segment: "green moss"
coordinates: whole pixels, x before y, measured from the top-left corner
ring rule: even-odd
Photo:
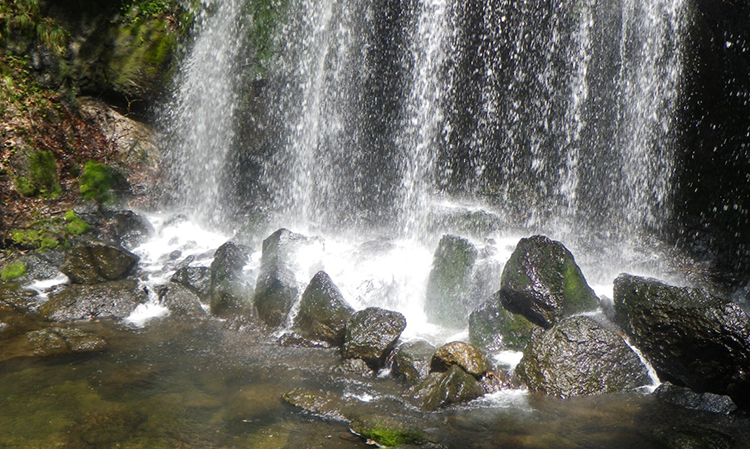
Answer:
[[[15,229],[10,232],[12,240],[19,246],[33,248],[42,251],[55,248],[59,245],[60,242],[59,237],[52,232],[42,229]]]
[[[70,210],[65,215],[66,224],[65,226],[65,230],[67,234],[73,236],[77,236],[82,234],[90,230],[90,226],[84,221],[77,216],[74,211]]]
[[[114,168],[92,161],[88,161],[84,166],[83,172],[79,180],[79,187],[81,195],[84,199],[93,199],[101,203],[108,203],[114,200],[114,196],[111,192],[114,181]]]
[[[418,429],[406,426],[401,423],[386,417],[369,417],[352,420],[351,426],[352,430],[363,437],[377,442],[380,447],[391,447],[408,444],[425,442],[426,438],[424,433]]]
[[[15,180],[15,185],[18,192],[27,197],[40,196],[47,198],[57,198],[61,192],[61,188],[57,181],[57,168],[54,156],[51,151],[39,151],[28,154],[28,167],[26,171],[26,176],[20,174]]]
[[[23,276],[28,272],[24,263],[19,261],[19,262],[12,263],[3,268],[2,273],[0,273],[0,278],[4,281],[14,280]]]

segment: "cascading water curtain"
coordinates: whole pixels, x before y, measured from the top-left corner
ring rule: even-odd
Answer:
[[[241,15],[243,0],[217,0],[204,2],[201,7],[201,14],[197,19],[198,27],[192,47],[181,67],[173,100],[166,108],[167,163],[170,167],[171,187],[174,191],[173,196],[178,206],[205,223],[218,224],[223,222],[225,209],[224,194],[222,190],[222,177],[226,168],[226,157],[233,143],[236,125],[235,114],[238,102],[237,92],[240,81],[240,54],[245,38],[245,34]]]

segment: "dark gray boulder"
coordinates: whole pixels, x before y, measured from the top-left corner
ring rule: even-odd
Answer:
[[[653,365],[661,379],[685,386],[699,393],[708,392],[728,395],[741,407],[750,406],[750,319],[738,305],[713,296],[702,290],[670,286],[655,280],[622,274],[614,281],[614,304],[616,321]]]
[[[143,243],[156,232],[149,221],[142,216],[130,210],[123,210],[115,213],[103,228],[103,232],[112,240],[123,246],[132,248]]]
[[[430,368],[431,372],[444,372],[454,365],[458,366],[466,372],[479,379],[484,376],[489,369],[490,365],[488,358],[479,348],[473,345],[457,341],[448,343],[437,349],[431,360]]]
[[[436,348],[428,342],[421,340],[400,344],[394,351],[391,358],[391,362],[392,372],[394,376],[405,379],[409,383],[414,384],[426,378],[430,370],[430,364]]]
[[[574,396],[593,395],[628,390],[649,384],[649,377],[646,368],[632,349],[615,332],[604,327],[589,317],[578,316],[562,320],[550,329],[536,332],[525,349],[523,357],[516,369],[516,373],[529,390],[563,398]]]
[[[254,302],[258,317],[269,326],[277,327],[283,325],[300,292],[294,272],[296,264],[295,258],[299,250],[310,243],[310,239],[304,236],[282,228],[276,231],[263,241],[260,271],[256,283]]]
[[[354,313],[347,322],[344,343],[342,347],[342,357],[347,359],[352,358],[358,358],[364,360],[372,369],[379,369],[395,346],[406,325],[406,321],[403,315],[397,312],[374,307],[371,307]]]
[[[521,239],[504,268],[501,276],[500,299],[507,310],[523,315],[531,322],[548,329],[557,321],[563,317],[594,309],[599,305],[598,297],[588,285],[573,256],[563,244],[540,235]]]
[[[122,279],[133,269],[139,260],[138,256],[118,246],[99,241],[84,241],[77,244],[67,251],[61,270],[74,284],[93,284]]]
[[[178,283],[170,282],[169,284],[162,286],[157,290],[160,303],[169,309],[171,315],[186,317],[201,317],[207,315],[201,304],[200,299],[194,291],[183,285]]]
[[[170,279],[171,282],[180,284],[190,289],[195,293],[203,300],[209,300],[211,291],[211,269],[207,267],[192,267],[186,266],[178,269]]]
[[[302,295],[299,311],[295,319],[294,326],[298,333],[307,339],[324,341],[332,345],[339,346],[343,345],[346,322],[355,311],[346,301],[338,288],[324,271],[320,271],[315,275]]]
[[[428,411],[432,411],[452,405],[465,403],[478,398],[486,393],[475,377],[469,374],[456,365],[451,365],[446,372],[433,372],[413,390],[413,397],[419,406]]]
[[[473,311],[469,316],[469,340],[473,344],[491,351],[504,349],[523,350],[530,338],[533,330],[538,327],[521,315],[512,313],[505,309],[500,302],[498,293],[490,299]]]
[[[654,396],[665,402],[687,409],[719,414],[729,414],[735,412],[738,407],[728,396],[709,393],[696,393],[687,388],[674,385],[668,382],[664,382],[653,392]]]
[[[129,280],[124,280],[90,285],[69,285],[58,292],[50,295],[49,300],[40,306],[38,310],[43,317],[53,321],[64,321],[87,320],[110,318],[120,319],[129,316],[137,306],[146,302],[148,298],[146,291],[135,281]]]
[[[243,275],[243,269],[248,260],[249,250],[245,247],[237,245],[230,241],[223,244],[216,251],[211,265],[210,300],[210,309],[212,314],[224,318],[238,317],[252,315],[252,289]]]
[[[466,306],[466,296],[469,294],[473,268],[478,256],[478,252],[474,245],[466,239],[455,235],[443,235],[434,254],[432,268],[428,280],[425,306],[425,310],[430,321],[444,326],[456,328],[464,328],[466,324],[466,317],[469,311]]]

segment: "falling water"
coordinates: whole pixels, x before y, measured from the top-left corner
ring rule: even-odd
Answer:
[[[233,143],[236,125],[237,92],[240,81],[240,50],[243,46],[243,22],[241,18],[242,0],[204,0],[198,20],[197,37],[182,67],[176,85],[175,99],[167,108],[167,122],[166,126],[169,172],[173,187],[172,192],[178,207],[188,208],[196,219],[215,224],[221,223],[224,218],[223,186],[222,181],[227,156]]]

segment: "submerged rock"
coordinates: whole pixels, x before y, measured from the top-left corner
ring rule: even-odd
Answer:
[[[50,299],[39,307],[39,313],[44,317],[53,321],[63,321],[86,320],[109,318],[124,318],[130,315],[138,305],[145,303],[148,298],[146,291],[138,285],[136,281],[125,280],[89,285],[68,285],[57,293],[50,295]]]
[[[670,286],[655,280],[622,274],[615,280],[614,287],[615,320],[652,364],[661,378],[688,387],[697,392],[709,392],[729,395],[741,408],[750,405],[750,319],[738,305],[713,296],[702,290]]]
[[[354,313],[347,322],[342,354],[343,358],[358,358],[363,360],[374,369],[381,367],[395,345],[406,326],[406,321],[403,315],[397,312],[372,307]]]
[[[31,355],[38,356],[44,356],[68,354],[73,353],[84,353],[99,352],[107,349],[107,344],[104,339],[93,334],[76,329],[62,328],[53,327],[27,333],[26,336],[31,345]]]
[[[478,252],[474,245],[466,239],[455,235],[444,235],[441,239],[435,252],[431,271],[428,279],[425,308],[429,320],[435,323],[454,328],[463,328],[466,324],[466,318],[467,312],[465,302],[466,297],[469,293],[473,268],[478,256]]]
[[[250,253],[247,248],[237,245],[230,241],[223,244],[216,251],[211,265],[210,304],[211,313],[216,316],[225,317],[247,316],[252,314],[252,290],[243,275],[243,269],[247,262]]]
[[[433,372],[444,372],[454,365],[458,366],[466,372],[477,378],[483,377],[488,370],[490,365],[486,355],[478,347],[459,341],[446,344],[437,349],[431,360],[430,370]]]
[[[283,394],[282,398],[284,401],[309,413],[327,418],[332,418],[340,420],[345,419],[343,410],[346,405],[345,401],[339,396],[331,392],[299,389],[296,389]]]
[[[429,374],[427,378],[416,387],[413,392],[413,396],[421,407],[428,411],[433,411],[450,405],[465,403],[478,398],[486,393],[476,378],[456,365],[451,365],[446,372],[433,372]]]
[[[325,272],[321,271],[315,275],[302,295],[299,311],[295,319],[294,327],[303,337],[314,340],[320,340],[338,346],[343,345],[346,322],[355,311],[345,300],[339,289]]]
[[[170,279],[171,282],[180,284],[190,289],[195,293],[203,300],[209,300],[211,291],[211,269],[207,267],[192,267],[186,266],[178,269]]]
[[[545,328],[549,328],[562,317],[594,309],[598,306],[598,297],[588,285],[580,269],[576,264],[573,256],[563,244],[540,235],[527,238],[521,239],[504,268],[501,276],[500,299],[507,310],[522,315],[532,322]]]
[[[118,246],[98,241],[85,241],[77,244],[67,252],[61,270],[74,284],[93,284],[122,279],[133,269],[139,260],[138,256]]]
[[[676,386],[668,382],[664,382],[654,391],[653,395],[661,400],[683,408],[719,414],[729,414],[737,410],[737,406],[727,395],[719,395],[711,393],[696,393],[687,388]]]
[[[515,371],[521,380],[530,390],[564,398],[574,396],[591,395],[629,390],[649,384],[649,378],[647,370],[633,350],[614,331],[607,329],[589,317],[578,316],[564,319],[548,330],[536,332],[525,349],[523,357]]]
[[[533,330],[538,327],[521,315],[512,313],[505,309],[500,302],[498,293],[489,300],[473,311],[469,317],[469,338],[471,343],[491,351],[503,349],[523,350],[530,338]]]
[[[420,444],[427,440],[425,433],[416,427],[390,416],[376,415],[367,415],[358,417],[352,420],[350,424],[350,429],[353,433],[362,437],[380,447],[393,447],[411,444]]]
[[[436,350],[434,346],[422,340],[400,344],[393,353],[391,359],[392,373],[397,377],[403,378],[408,382],[414,384],[426,378],[429,373],[431,360]]]

